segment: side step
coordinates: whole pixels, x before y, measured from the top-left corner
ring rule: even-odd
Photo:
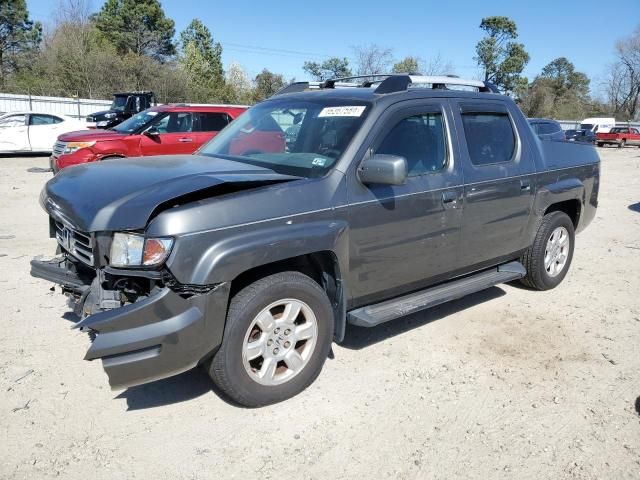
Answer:
[[[348,313],[348,323],[363,327],[370,327],[438,305],[488,288],[492,286],[521,278],[526,275],[526,270],[521,263],[514,261],[491,269],[482,271],[461,279],[452,281],[394,299],[356,309]]]

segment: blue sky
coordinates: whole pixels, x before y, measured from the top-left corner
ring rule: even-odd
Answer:
[[[222,42],[225,65],[236,60],[252,77],[265,67],[286,77],[306,78],[301,67],[305,60],[321,61],[330,56],[351,56],[351,47],[372,42],[393,49],[394,57],[399,59],[408,55],[416,55],[426,59],[438,54],[453,64],[455,72],[460,76],[473,77],[479,71],[473,60],[475,43],[483,36],[478,26],[482,17],[494,15],[505,15],[516,21],[520,40],[532,57],[524,72],[531,80],[549,61],[564,55],[592,79],[592,88],[603,75],[606,65],[612,61],[615,41],[630,34],[640,23],[640,0],[629,0],[613,8],[616,13],[608,18],[602,14],[610,4],[601,0],[582,0],[578,2],[543,0],[516,1],[512,0],[436,1],[430,0],[393,2],[378,0],[356,2],[245,1],[161,0],[166,14],[174,19],[178,33],[194,18],[199,18],[212,30],[216,41]],[[54,17],[57,0],[27,0],[32,17],[47,24]],[[98,11],[103,1],[93,0],[92,9]]]

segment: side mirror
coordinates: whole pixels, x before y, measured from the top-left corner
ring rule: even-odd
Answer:
[[[157,128],[158,127],[152,126],[143,132],[144,134],[145,135],[149,137],[155,137],[159,136],[160,133]]]
[[[363,162],[359,169],[359,178],[362,183],[366,185],[370,184],[403,185],[406,181],[408,173],[406,158],[400,156],[383,154],[375,154]]]

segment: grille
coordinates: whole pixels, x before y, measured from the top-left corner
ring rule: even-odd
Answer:
[[[69,227],[65,226],[61,222],[55,221],[56,239],[63,249],[84,263],[92,267],[94,262],[93,251],[93,242],[92,238],[89,234],[81,232]]]
[[[66,142],[56,141],[53,148],[53,155],[56,157],[60,156],[64,151],[66,147],[67,143]]]
[[[91,116],[87,116],[85,120],[85,121],[90,123],[93,122],[94,122],[94,118]]]

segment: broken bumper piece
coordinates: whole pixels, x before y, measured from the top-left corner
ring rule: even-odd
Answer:
[[[95,338],[85,357],[86,360],[102,359],[103,366],[113,390],[141,384],[168,377],[191,369],[218,347],[221,342],[228,291],[226,284],[221,284],[218,288],[204,295],[185,298],[167,288],[135,303],[89,316],[73,327],[93,334]]]

